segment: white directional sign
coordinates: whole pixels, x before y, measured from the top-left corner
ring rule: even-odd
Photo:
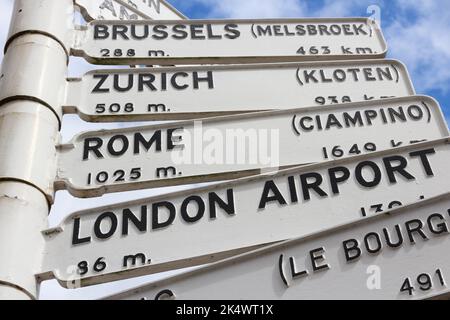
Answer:
[[[186,19],[186,17],[175,9],[170,4],[163,0],[75,0],[75,2],[81,9],[81,11],[85,19],[89,21],[96,20],[141,20],[145,19],[162,20],[177,20]]]
[[[262,62],[286,62],[329,59],[328,60],[364,58],[382,58],[386,56],[387,46],[380,29],[374,20],[363,18],[335,18],[323,19],[207,20],[161,21],[91,21],[84,30],[77,30],[72,48],[75,55],[84,57],[92,64],[150,64],[154,65],[251,63]]]
[[[58,228],[44,231],[46,245],[42,270],[36,275],[42,280],[56,278],[64,285],[88,285],[101,283],[211,262],[228,254],[251,247],[293,238],[328,229],[398,206],[438,195],[444,190],[450,190],[450,171],[447,166],[450,155],[449,139],[445,138],[415,145],[327,162],[315,165],[294,168],[270,174],[249,177],[211,186],[78,212],[67,217]]]
[[[381,214],[308,237],[289,241],[236,257],[184,274],[134,289],[112,296],[106,299],[178,299],[182,300],[201,299],[234,300],[239,299],[256,300],[363,299],[401,300],[416,299],[423,299],[449,291],[450,271],[450,215],[450,193],[432,199],[390,211],[388,215]],[[210,314],[220,313],[220,310],[214,311],[210,310]]]
[[[261,173],[260,168],[277,168],[318,162],[387,149],[402,145],[449,136],[448,128],[437,101],[423,95],[402,98],[370,101],[338,105],[263,112],[229,116],[193,121],[176,122],[171,124],[83,133],[77,136],[69,143],[58,147],[58,169],[57,188],[66,188],[74,195],[84,197],[100,196],[105,193],[164,186],[212,181],[227,180]]]
[[[202,117],[257,111],[342,103],[412,95],[415,93],[405,66],[400,62],[393,60],[363,60],[359,61],[316,62],[308,63],[218,66],[206,66],[113,70],[98,70],[89,72],[80,79],[68,79],[64,113],[77,113],[86,121],[126,121],[194,119]]]

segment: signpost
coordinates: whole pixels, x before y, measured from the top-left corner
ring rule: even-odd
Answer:
[[[87,21],[98,20],[141,20],[145,19],[160,20],[173,20],[188,19],[164,0],[80,0],[75,0],[75,2],[80,8],[83,15]]]
[[[401,97],[415,94],[405,66],[398,60],[375,60],[319,62],[283,64],[216,66],[203,66],[113,70],[98,70],[89,72],[80,79],[69,79],[66,90],[67,96],[63,104],[65,113],[78,113],[83,120],[96,122],[193,119],[213,116],[248,112],[353,102],[391,97]]]
[[[226,260],[194,271],[111,296],[106,299],[177,299],[226,300],[230,299],[263,300],[358,299],[406,300],[413,299],[423,299],[448,292],[448,282],[450,278],[450,257],[447,253],[450,246],[450,194],[447,194],[391,211],[387,214],[381,214],[311,236],[289,241]],[[219,314],[222,310],[210,311]]]
[[[0,299],[38,299],[40,281],[55,279],[69,289],[209,263],[214,264],[183,275],[120,294],[112,298],[269,299],[355,298],[360,299],[423,299],[448,296],[450,199],[450,134],[436,100],[416,94],[403,64],[394,60],[372,60],[386,57],[387,45],[378,24],[369,18],[227,20],[189,20],[164,0],[15,0],[12,22],[6,45],[0,80]],[[206,187],[76,212],[66,218],[57,228],[47,229],[48,215],[56,189],[68,189],[74,196],[91,197],[111,192],[232,179]],[[55,147],[64,114],[74,113],[90,122],[208,119],[80,134],[69,143]],[[88,71],[81,79],[65,79],[70,54],[96,64],[137,65],[165,65],[170,67]],[[85,27],[75,27],[67,15],[76,4],[89,22]]]
[[[337,105],[245,114],[151,126],[103,131],[86,132],[77,136],[69,143],[58,147],[59,158],[57,183],[58,189],[67,188],[74,196],[85,197],[99,196],[106,193],[165,186],[235,179],[240,177],[258,174],[265,168],[278,168],[318,162],[387,149],[416,142],[441,138],[449,135],[448,127],[437,102],[432,98],[421,96],[408,97]]]
[[[169,3],[165,0],[115,0],[124,6],[137,11],[147,19],[158,20],[181,20],[188,19],[185,15],[180,12]]]
[[[67,217],[58,228],[44,231],[46,245],[42,269],[37,275],[41,281],[55,277],[64,286],[72,285],[74,280],[80,287],[212,262],[217,259],[252,247],[298,237],[332,228],[389,209],[438,195],[450,188],[450,171],[447,166],[450,155],[450,141],[446,138],[429,142],[307,166],[294,168],[270,174],[249,177],[215,185],[181,192],[78,212]]]
[[[91,21],[85,30],[77,30],[72,50],[74,55],[81,56],[95,64],[139,64],[164,65],[187,64],[212,64],[286,62],[313,60],[336,60],[362,58],[382,58],[386,56],[387,46],[380,29],[374,20],[363,18],[341,18],[325,19],[320,19],[206,20],[162,21]]]

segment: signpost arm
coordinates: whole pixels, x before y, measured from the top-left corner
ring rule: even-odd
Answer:
[[[47,227],[49,210],[53,202],[54,192],[53,186],[56,173],[56,156],[55,145],[58,140],[61,123],[61,102],[64,95],[68,56],[68,45],[70,38],[69,15],[73,13],[73,0],[16,0],[0,78],[0,299],[37,299],[39,295],[39,280],[35,276],[42,263],[45,243],[41,231]]]

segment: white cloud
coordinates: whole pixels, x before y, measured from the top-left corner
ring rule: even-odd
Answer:
[[[413,6],[410,1],[401,0],[397,0],[399,7],[403,10],[398,12],[399,16],[394,23],[385,27],[384,31],[387,36],[391,56],[401,59],[408,67],[418,90],[422,92],[428,90],[437,89],[443,92],[448,92],[448,84],[450,80],[450,43],[449,39],[450,21],[450,1],[426,1],[414,2]],[[411,19],[407,19],[412,15],[416,17],[411,24]]]

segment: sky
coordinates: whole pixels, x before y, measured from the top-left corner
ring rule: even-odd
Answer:
[[[325,17],[368,16],[374,18],[380,22],[389,47],[388,57],[400,60],[407,66],[417,93],[432,96],[439,101],[447,119],[450,118],[450,1],[444,0],[270,0],[169,0],[169,2],[191,19],[210,18],[271,18],[294,17]],[[94,199],[76,199],[65,192],[58,192],[55,204],[49,217],[51,226],[55,226],[66,216],[72,212],[111,203],[140,198],[186,188],[178,187],[110,195]],[[67,290],[60,287],[56,281],[44,282],[41,287],[41,299],[95,299],[169,275],[165,274],[133,279],[109,284],[74,290]],[[63,121],[62,142],[68,141],[74,135],[82,131],[115,128],[118,124],[89,124],[80,120],[77,116],[66,116]],[[6,40],[13,0],[0,0],[0,47],[3,48]],[[68,76],[79,77],[85,72],[96,67],[89,64],[78,58],[71,58]],[[0,60],[4,57],[0,49]],[[77,19],[78,23],[83,23],[82,19]]]

